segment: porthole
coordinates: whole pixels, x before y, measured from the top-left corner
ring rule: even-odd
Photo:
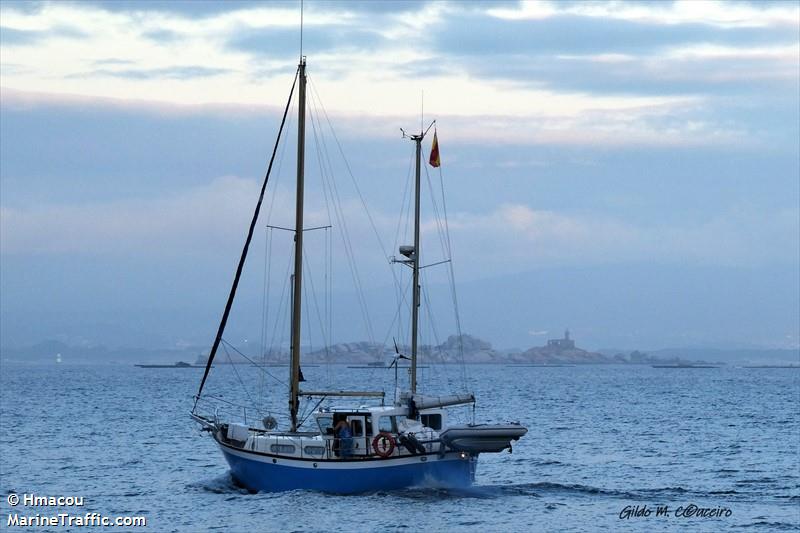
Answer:
[[[321,446],[310,446],[304,446],[303,450],[304,454],[308,455],[317,456],[323,456],[325,452],[325,447]]]
[[[295,453],[295,446],[291,444],[270,444],[270,451],[274,453],[278,453],[291,454]]]

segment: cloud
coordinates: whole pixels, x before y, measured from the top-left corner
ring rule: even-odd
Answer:
[[[134,12],[149,11],[193,17],[206,18],[233,11],[251,10],[264,6],[264,0],[226,0],[225,2],[187,1],[182,2],[150,0],[145,4],[134,0],[85,1],[82,3],[90,3],[101,9],[117,12]],[[307,13],[316,11],[353,12],[376,14],[405,12],[418,10],[422,2],[418,0],[383,0],[379,2],[368,1],[326,0],[312,1],[306,0],[305,9]],[[297,11],[299,16],[299,3],[293,0],[271,0],[270,5],[278,8]],[[516,2],[499,2],[483,1],[483,5],[505,6],[510,7]]]
[[[45,32],[39,31],[28,31],[0,26],[0,42],[4,45],[22,45],[31,44],[45,37]]]
[[[440,123],[448,128],[448,141],[522,145],[667,146],[699,146],[758,143],[756,133],[728,118],[723,122],[706,110],[707,102],[698,97],[658,98],[593,99],[588,101],[565,95],[550,100],[551,109],[515,115],[507,113],[456,115],[440,111],[436,115]],[[193,105],[140,101],[43,94],[5,90],[3,106],[13,109],[44,109],[52,106],[59,115],[76,109],[141,112],[150,115],[210,117],[248,117],[261,116],[266,123],[273,124],[279,107],[262,105],[219,104]],[[353,137],[395,138],[398,124],[408,124],[408,117],[399,115],[380,116],[329,111],[329,115],[338,132]],[[108,76],[162,76],[166,79],[182,76],[215,76],[221,74],[213,70],[188,68],[173,70],[108,69]],[[314,113],[322,113],[316,102],[310,105]],[[461,97],[468,99],[473,94],[466,88]]]
[[[16,29],[12,27],[0,26],[0,44],[13,47],[34,45],[49,39],[57,40],[66,39],[84,39],[88,37],[87,33],[74,27],[60,25],[56,25],[47,30],[35,29]]]
[[[207,183],[153,196],[90,202],[54,203],[15,207],[0,206],[0,252],[6,255],[102,255],[145,258],[162,255],[172,257],[183,254],[206,256],[229,252],[232,258],[243,242],[256,202],[261,184],[258,180],[225,175]],[[294,222],[294,190],[280,184],[274,175],[259,218],[259,229],[271,224],[291,228]],[[374,234],[364,214],[363,206],[355,200],[343,198],[340,205],[353,242],[374,246]],[[305,227],[314,227],[329,224],[328,211],[322,205],[322,191],[310,190],[306,196]],[[385,263],[379,254],[373,254],[370,261]],[[394,230],[394,219],[386,225]],[[377,219],[390,220],[377,213]]]
[[[571,15],[588,17],[660,24],[665,26],[689,23],[700,23],[722,28],[778,26],[796,26],[800,8],[789,2],[767,2],[703,0],[677,0],[670,2],[619,2],[609,1],[587,2],[520,2],[513,8],[501,7],[488,10],[488,14],[498,18],[510,20],[538,20],[556,16]]]
[[[178,32],[162,29],[154,29],[142,33],[142,36],[148,39],[158,42],[171,42],[179,40],[181,36]]]
[[[461,257],[481,257],[482,268],[491,271],[508,271],[511,263],[517,271],[544,266],[573,265],[592,265],[648,262],[674,264],[694,264],[731,266],[795,263],[800,252],[800,209],[782,209],[767,215],[748,209],[733,209],[690,223],[672,223],[653,221],[647,224],[633,222],[599,213],[585,214],[538,210],[519,204],[507,204],[483,214],[455,214],[450,223],[455,248]]]
[[[256,181],[233,177],[224,177],[207,184],[162,197],[120,200],[89,204],[43,205],[26,208],[3,207],[0,216],[2,232],[2,253],[7,254],[117,254],[149,255],[154,253],[187,252],[209,242],[223,243],[242,235],[235,232],[241,229],[254,205],[258,187]]]
[[[800,252],[799,209],[780,209],[766,215],[748,208],[731,208],[688,223],[654,219],[645,224],[601,213],[579,213],[535,209],[523,204],[504,204],[483,212],[451,214],[449,225],[456,258],[481,258],[459,263],[459,273],[465,279],[479,278],[482,272],[509,273],[542,266],[595,265],[650,262],[672,264],[731,265],[793,264]],[[2,254],[10,255],[53,254],[98,254],[145,258],[160,255],[236,253],[257,197],[258,181],[226,176],[204,185],[153,198],[130,199],[84,204],[3,207],[0,216]],[[380,269],[383,257],[359,202],[344,200],[342,208],[359,261]],[[259,226],[268,223],[291,226],[292,192],[272,185]],[[422,225],[426,262],[439,260],[437,226],[427,215]],[[395,215],[372,208],[374,218],[382,235],[394,235],[397,222]],[[309,207],[306,223],[312,227],[330,222],[324,208]],[[308,197],[308,206],[320,204],[322,198]]]
[[[686,23],[670,25],[570,15],[561,15],[545,19],[527,20],[505,20],[471,14],[457,16],[433,36],[435,49],[440,53],[486,56],[493,55],[556,54],[640,53],[697,43],[734,46],[762,46],[766,44],[786,44],[796,42],[797,38],[796,28],[781,28],[769,27],[719,28],[699,23]]]
[[[100,67],[117,66],[125,66],[132,65],[135,63],[129,60],[114,58],[104,58],[93,61],[93,65]]]
[[[152,69],[140,68],[106,69],[98,69],[86,72],[73,74],[69,77],[79,78],[100,77],[122,78],[131,79],[169,79],[184,80],[196,78],[204,78],[223,75],[232,71],[230,69],[216,68],[211,68],[193,65],[194,66],[178,66]]]
[[[283,58],[299,54],[299,34],[296,28],[262,28],[244,29],[238,31],[228,39],[227,46],[237,51],[260,56],[265,56],[273,58]],[[381,47],[385,41],[382,35],[378,31],[354,27],[333,25],[313,32],[305,32],[303,45],[304,53],[311,54],[329,54],[346,50],[353,50],[372,49]]]
[[[595,94],[662,95],[700,95],[705,94],[750,96],[756,92],[785,93],[796,88],[800,79],[796,58],[800,56],[800,43],[795,45],[754,48],[724,47],[706,45],[672,49],[668,51],[635,55],[614,53],[553,55],[535,54],[508,57],[509,64],[466,57],[461,57],[445,65],[434,58],[410,62],[405,66],[410,75],[431,77],[442,76],[461,68],[482,78],[499,79],[519,85],[533,86],[558,92],[573,91]]]
[[[152,116],[170,117],[175,116],[193,116],[240,117],[262,114],[267,118],[273,118],[280,109],[278,105],[255,105],[240,103],[211,103],[205,104],[179,103],[157,100],[105,97],[98,97],[76,94],[51,93],[31,91],[21,91],[4,87],[2,105],[5,110],[25,110],[43,112],[47,110],[64,113],[87,111],[122,112],[140,113]],[[115,65],[125,65],[130,63],[121,61],[108,64]]]
[[[415,58],[399,67],[409,75],[433,78],[462,73],[481,80],[500,80],[517,85],[560,92],[577,91],[592,94],[742,94],[750,97],[765,90],[775,93],[796,90],[800,76],[796,61],[800,53],[800,9],[783,10],[760,6],[741,6],[736,17],[728,17],[720,7],[729,8],[731,4],[709,4],[709,9],[691,9],[700,2],[674,4],[667,10],[660,9],[664,4],[640,4],[631,10],[612,3],[521,4],[519,10],[488,10],[489,14],[452,8],[428,39],[427,55]],[[497,17],[498,12],[509,15]]]
[[[779,6],[702,4],[533,3],[353,3],[310,3],[306,15],[305,50],[310,54],[309,75],[321,80],[328,110],[354,117],[379,117],[402,122],[418,114],[418,94],[424,85],[426,109],[435,109],[438,116],[472,117],[475,127],[465,129],[477,140],[495,139],[506,142],[655,144],[661,139],[671,144],[748,143],[763,134],[747,121],[771,114],[784,117],[795,110],[789,103],[798,86],[796,9]],[[285,93],[299,49],[296,4],[239,3],[195,6],[191,3],[116,3],[42,4],[39,10],[17,10],[14,4],[3,4],[3,26],[40,36],[56,35],[60,27],[76,28],[84,37],[66,42],[27,37],[28,46],[4,46],[3,86],[22,90],[199,104],[239,102],[254,105],[266,103],[265,95]],[[768,96],[770,107],[740,120],[725,97],[736,97],[743,108]]]
[[[662,147],[733,145],[757,145],[760,141],[756,133],[748,130],[746,125],[727,120],[722,120],[705,110],[706,102],[701,98],[689,98],[662,104],[645,102],[618,109],[585,109],[575,116],[554,114],[521,116],[505,115],[462,117],[442,116],[442,122],[452,128],[451,139],[460,142],[481,141],[494,144],[510,143],[518,145],[540,146],[547,145],[609,147],[655,146]]]

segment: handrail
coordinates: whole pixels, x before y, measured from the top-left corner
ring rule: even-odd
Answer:
[[[249,426],[248,419],[255,425],[262,419],[268,416],[272,416],[273,418],[288,419],[285,415],[274,414],[273,411],[237,403],[219,397],[208,395],[198,399],[198,405],[205,406],[209,409],[213,408],[213,413],[215,418],[215,422],[219,424],[220,415],[228,415],[235,421],[240,420]],[[230,408],[227,408],[216,404],[221,402]],[[255,427],[252,429],[262,429]]]

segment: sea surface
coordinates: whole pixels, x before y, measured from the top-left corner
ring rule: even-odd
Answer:
[[[646,366],[513,367],[498,365],[467,366],[467,384],[478,396],[475,420],[519,420],[531,430],[509,453],[481,455],[475,487],[465,490],[418,487],[401,491],[342,496],[311,492],[249,493],[230,479],[225,461],[210,437],[200,432],[188,415],[203,370],[185,369],[142,369],[127,365],[4,363],[0,369],[0,529],[7,530],[7,514],[36,512],[7,504],[8,495],[84,496],[84,506],[75,514],[146,515],[149,525],[129,531],[244,531],[779,531],[800,530],[800,370],[727,368],[693,369],[657,369]],[[251,400],[279,413],[285,407],[285,368],[275,367],[262,374],[244,366],[217,365],[209,380],[208,391],[230,401]],[[393,390],[393,370],[323,366],[302,369],[308,382]],[[464,385],[459,369],[423,370],[423,387]],[[692,508],[717,509],[718,517],[698,517]],[[27,530],[66,531],[59,527]],[[669,509],[657,517],[657,507]],[[471,419],[469,408],[460,416]]]

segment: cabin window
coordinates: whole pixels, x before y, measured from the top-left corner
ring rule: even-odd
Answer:
[[[270,451],[276,453],[280,453],[291,454],[295,453],[295,446],[290,444],[272,444],[270,447]]]
[[[379,418],[379,431],[383,431],[387,432],[396,433],[398,432],[398,424],[401,424],[408,418],[404,415],[399,415],[395,416],[383,416]]]
[[[352,435],[355,437],[360,437],[364,435],[363,429],[362,420],[357,418],[355,418],[350,421]]]
[[[442,414],[422,414],[420,420],[423,425],[434,430],[440,430],[442,426]]]
[[[333,416],[322,416],[317,418],[317,422],[320,428],[321,435],[333,435]]]
[[[303,449],[304,453],[308,455],[321,456],[325,453],[325,447],[319,446],[305,446]]]
[[[382,416],[379,419],[379,432],[395,432],[396,428],[394,425],[394,417]]]

